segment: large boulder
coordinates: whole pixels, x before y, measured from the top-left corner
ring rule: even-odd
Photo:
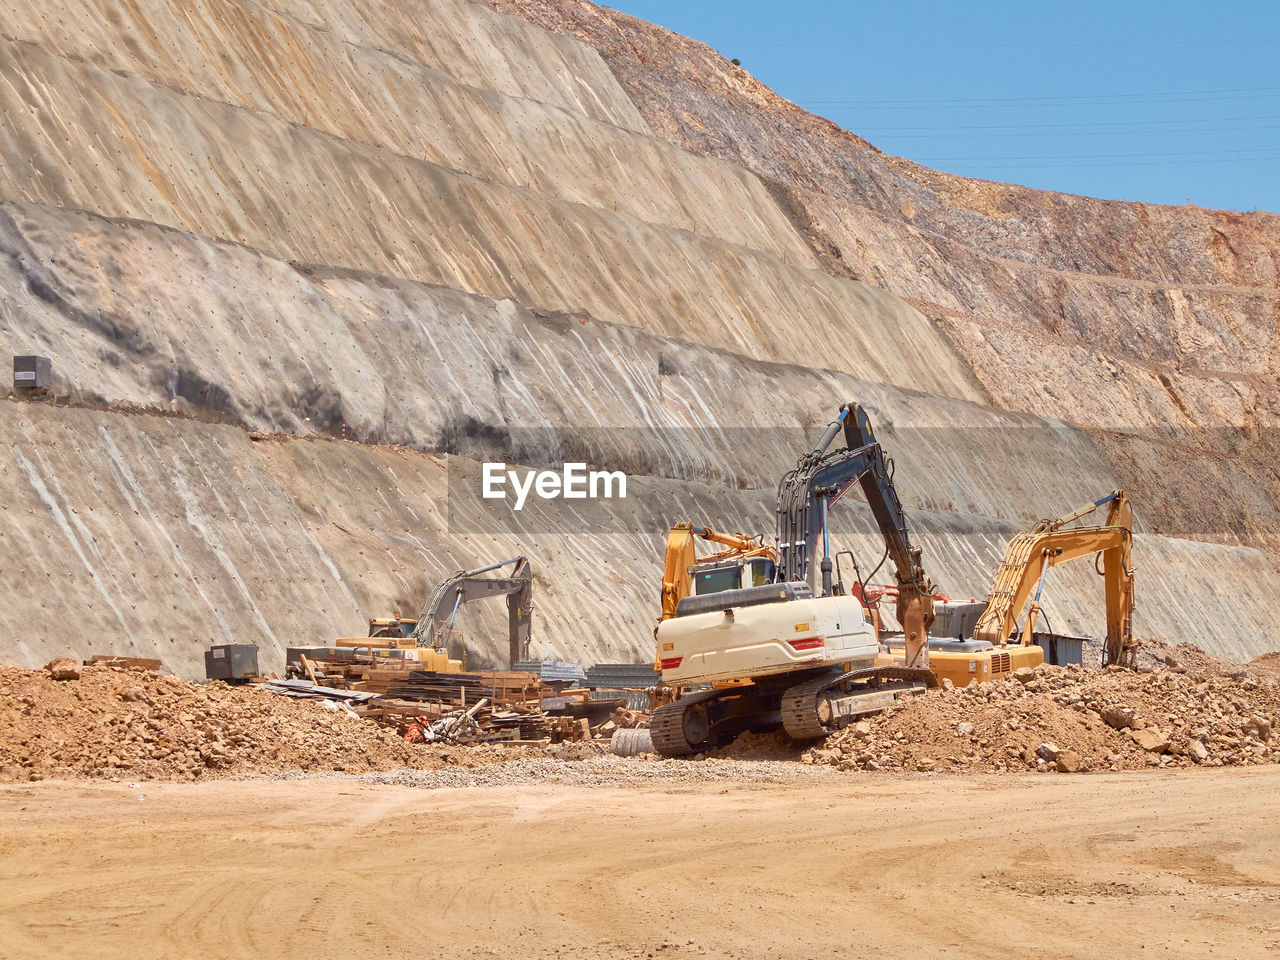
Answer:
[[[1118,730],[1134,727],[1135,712],[1132,708],[1122,705],[1111,705],[1104,708],[1101,713],[1101,717],[1108,726]]]
[[[1147,728],[1139,730],[1131,730],[1130,737],[1143,749],[1151,753],[1163,753],[1169,749],[1169,739],[1154,729]]]
[[[76,660],[68,657],[60,657],[52,660],[46,665],[46,669],[54,681],[67,681],[78,680],[81,675],[80,667]]]

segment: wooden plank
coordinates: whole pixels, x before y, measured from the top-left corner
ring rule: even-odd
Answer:
[[[112,655],[94,655],[85,663],[92,664],[115,666],[133,669],[156,671],[163,669],[163,663],[160,659],[116,656]]]

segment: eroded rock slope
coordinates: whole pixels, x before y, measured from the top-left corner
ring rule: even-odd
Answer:
[[[61,653],[156,653],[185,675],[198,675],[208,642],[255,641],[275,668],[284,647],[359,632],[365,617],[416,610],[432,584],[454,570],[528,552],[537,567],[535,654],[593,661],[647,657],[665,524],[685,517],[752,532],[772,530],[773,484],[843,400],[871,407],[939,583],[955,595],[982,595],[1005,539],[1026,523],[1127,485],[1141,517],[1138,629],[1245,659],[1274,647],[1276,516],[1276,217],[1098,202],[946,177],[894,159],[778,98],[701,45],[580,2],[346,0],[116,4],[71,0],[38,9],[3,0],[0,46],[0,349],[54,357],[56,402],[3,405],[1,658],[31,667]],[[447,458],[533,462],[572,452],[633,474],[633,495],[586,523],[567,514],[502,529],[450,510]],[[1099,633],[1101,588],[1090,570],[1066,570],[1047,605],[1059,629]],[[472,662],[498,662],[506,650],[501,607],[464,612]],[[880,556],[867,515],[851,504],[839,530],[871,564]]]

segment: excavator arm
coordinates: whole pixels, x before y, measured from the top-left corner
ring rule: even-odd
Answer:
[[[933,619],[933,587],[923,569],[920,549],[912,546],[907,521],[893,482],[892,463],[876,441],[868,417],[859,404],[846,404],[818,443],[780,482],[778,493],[779,580],[808,581],[816,596],[832,594],[832,565],[830,557],[828,510],[856,481],[861,486],[895,568],[898,588],[897,614],[906,638],[906,667],[928,667],[928,629]],[[828,448],[842,430],[846,448],[828,453]]]
[[[461,571],[436,587],[429,596],[412,635],[418,647],[446,648],[461,603],[506,595],[509,615],[509,657],[512,665],[523,657],[530,639],[532,607],[532,568],[527,557],[519,556],[510,560],[469,571]],[[482,575],[512,565],[512,572],[506,577],[486,577]]]
[[[1039,593],[1046,571],[1060,564],[1089,555],[1100,555],[1105,587],[1107,627],[1104,663],[1133,667],[1137,650],[1131,634],[1131,617],[1134,604],[1132,553],[1132,508],[1124,491],[1119,490],[1055,520],[1046,520],[1014,538],[1009,544],[994,581],[987,606],[976,625],[974,637],[1000,646],[1010,640],[1024,606],[1031,603],[1021,642],[1029,644],[1039,608]],[[1066,528],[1071,524],[1107,504],[1109,510],[1103,525]]]

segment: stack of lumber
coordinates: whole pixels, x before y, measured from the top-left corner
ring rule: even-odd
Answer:
[[[368,669],[367,663],[352,661],[343,662],[314,660],[310,661],[317,674],[321,674],[329,680],[341,679],[352,680],[361,680]]]
[[[359,688],[366,691],[386,695],[389,687],[406,682],[413,671],[419,669],[416,664],[410,666],[410,661],[391,661],[386,663],[377,663],[364,668]]]
[[[415,670],[390,678],[389,671],[371,670],[362,689],[379,692],[374,684],[386,684],[381,691],[388,697],[405,700],[439,701],[463,705],[487,697],[494,703],[507,705],[531,703],[537,705],[549,690],[545,689],[539,678],[534,674],[518,672],[449,673]]]

